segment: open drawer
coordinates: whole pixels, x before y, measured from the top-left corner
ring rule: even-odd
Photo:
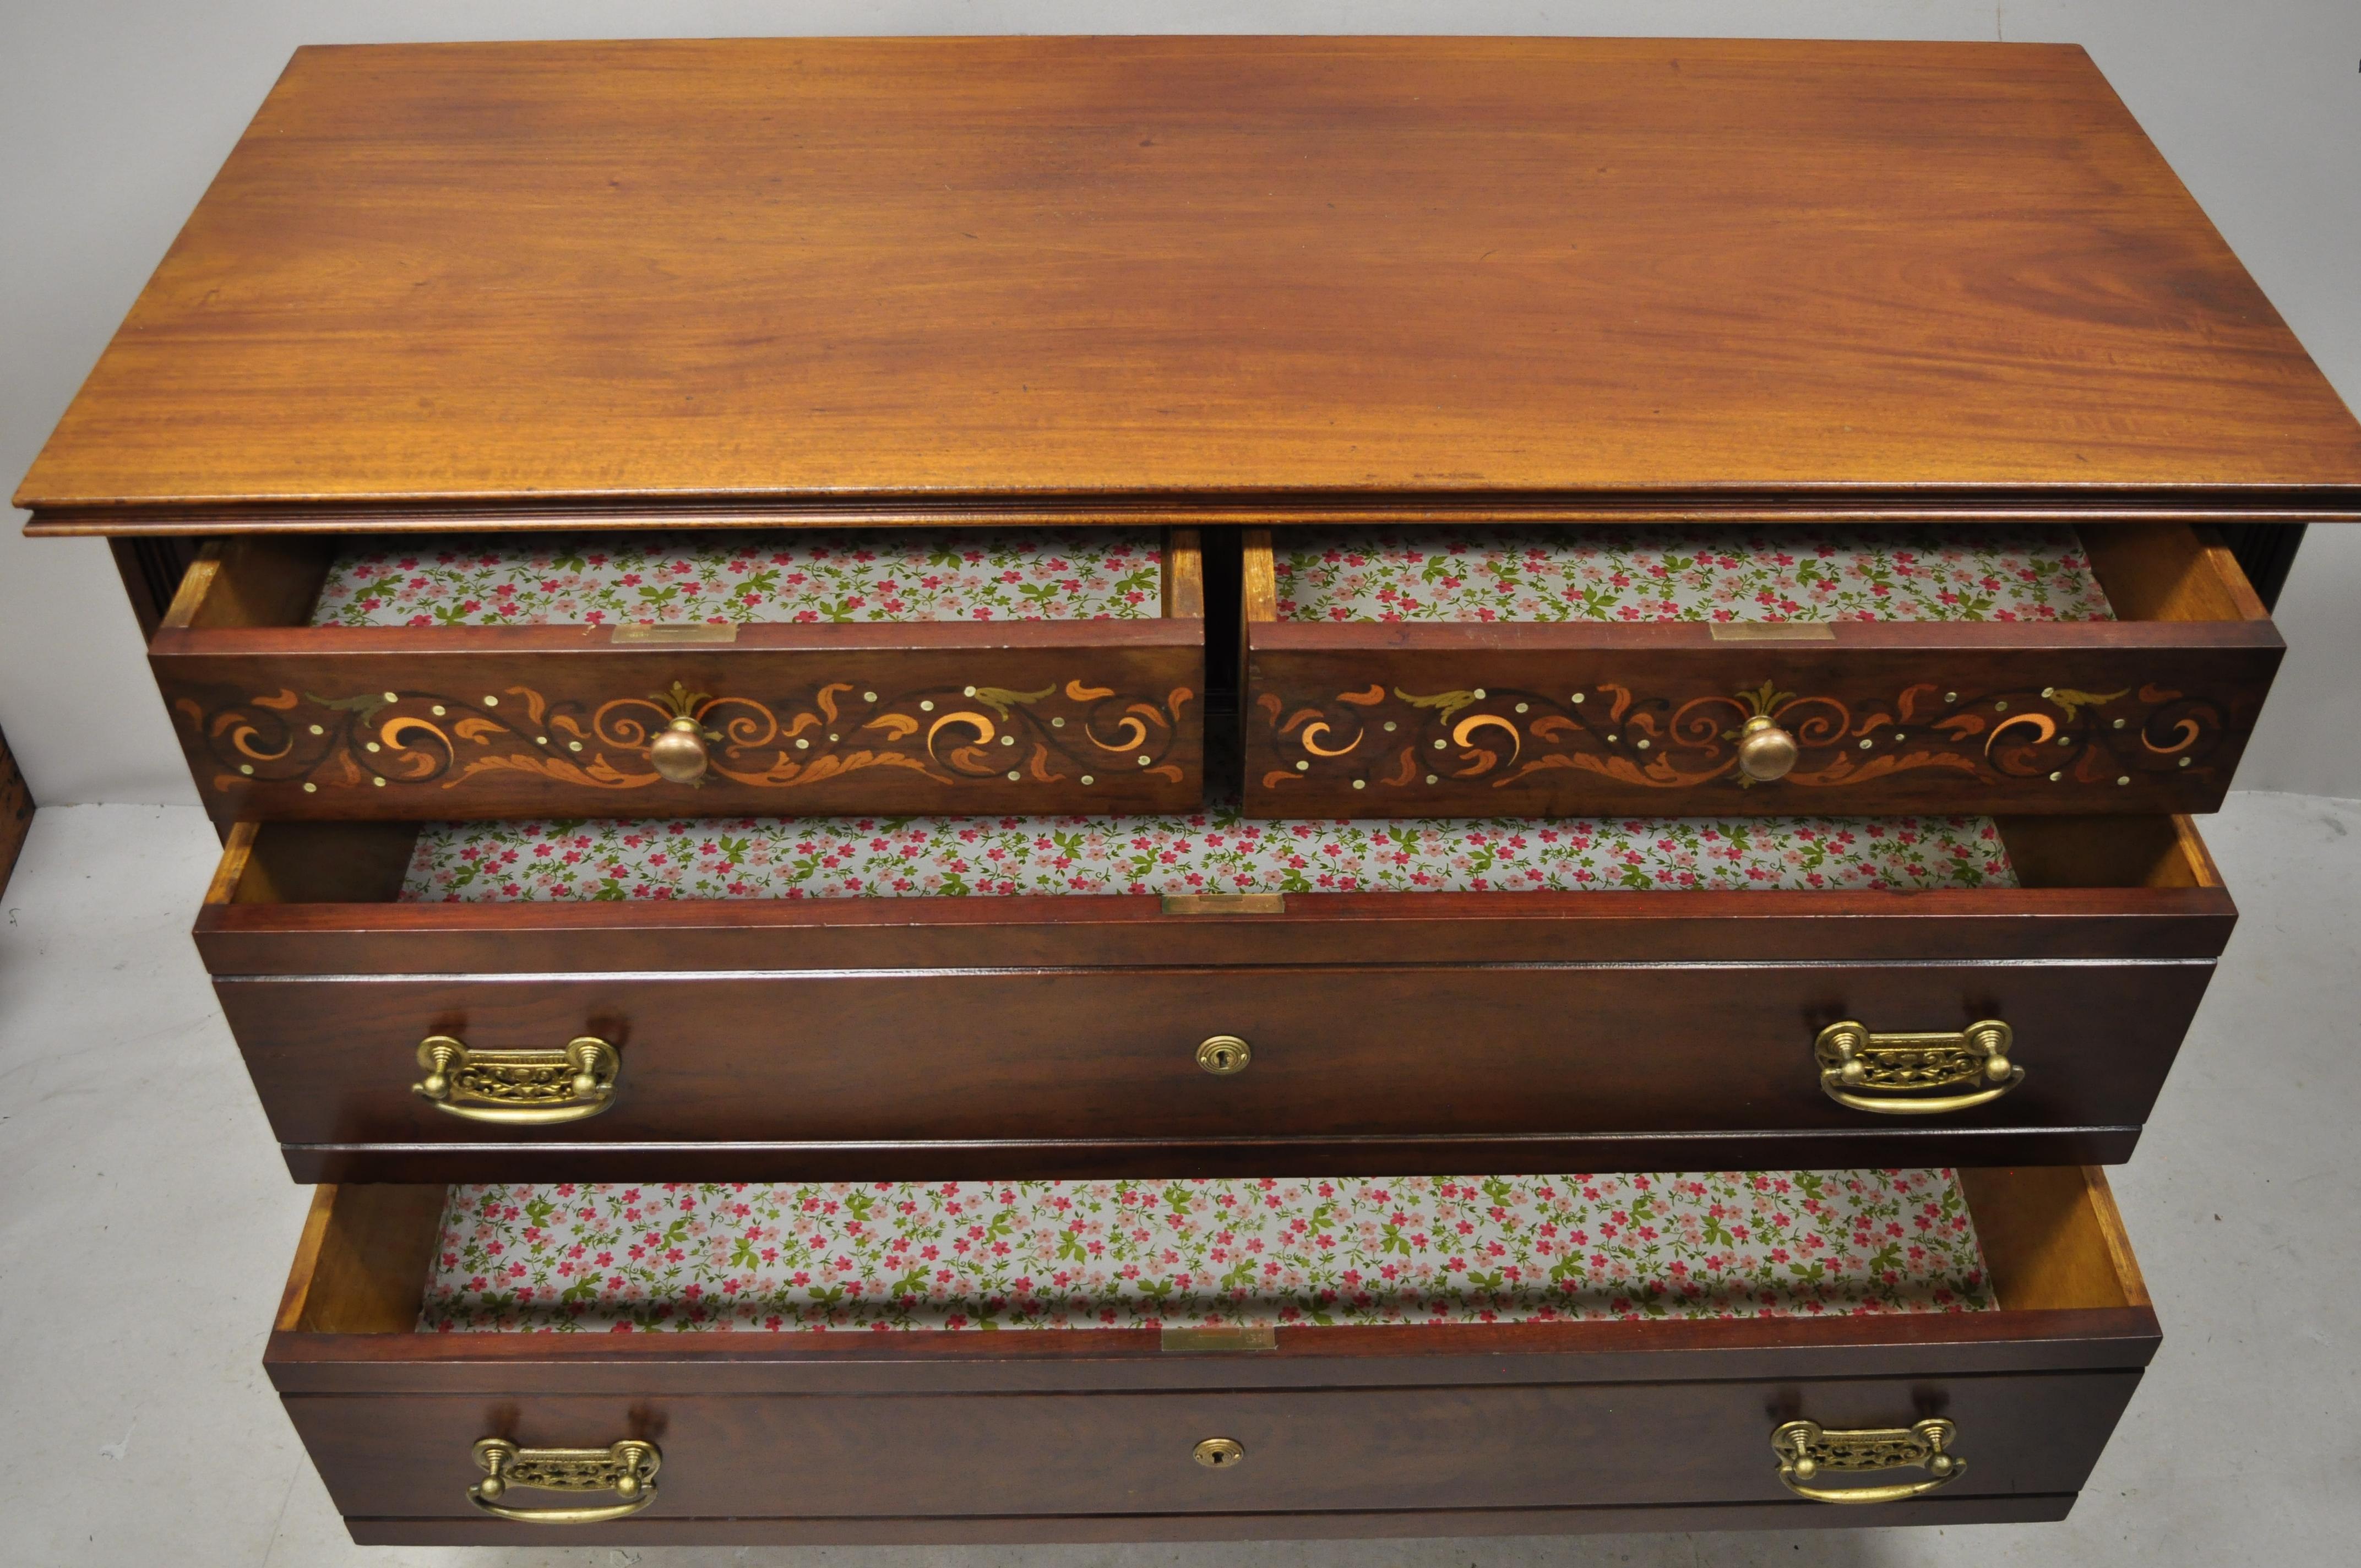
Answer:
[[[1077,812],[1187,808],[1202,797],[1204,588],[1194,530],[693,532],[645,534],[237,538],[205,545],[151,643],[150,660],[207,808],[218,821],[262,819],[961,810]]]
[[[265,1356],[269,1372],[335,1503],[361,1543],[686,1543],[1104,1541],[1969,1523],[2062,1518],[2122,1415],[2160,1337],[2136,1264],[2098,1171],[2040,1168],[1502,1179],[802,1187],[322,1188]]]
[[[1244,559],[1246,802],[1253,817],[1974,811],[2080,814],[2215,810],[2223,800],[2284,647],[2230,553],[2205,531],[2180,524],[1990,525],[1942,529],[1865,527],[1246,530]]]
[[[2127,1158],[2226,942],[2235,912],[2186,818],[1252,824],[1233,809],[1187,818],[703,821],[469,825],[262,823],[235,828],[195,937],[268,1115],[298,1179],[768,1179],[862,1173],[893,1177],[1694,1168],[1915,1163],[2080,1163]]]

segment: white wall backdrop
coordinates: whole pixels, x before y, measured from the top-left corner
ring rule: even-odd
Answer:
[[[0,59],[9,66],[0,123],[0,482],[12,488],[292,49],[301,43],[582,37],[1157,31],[1729,35],[2077,41],[2084,44],[2349,403],[2361,404],[2361,10],[2356,0],[1424,0],[1174,3],[1163,0],[0,0]],[[0,721],[39,802],[192,803],[193,795],[103,543],[26,541],[14,512],[0,532]],[[2361,797],[2361,528],[2313,529],[2279,615],[2292,650],[2240,779],[2245,787]]]

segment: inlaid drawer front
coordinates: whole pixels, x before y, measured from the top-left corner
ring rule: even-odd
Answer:
[[[701,1301],[758,1265],[703,1254],[633,1287],[622,1332],[593,1309],[577,1333],[546,1330],[610,1288],[595,1245],[563,1302],[469,1275],[468,1239],[512,1206],[552,1224],[612,1225],[618,1255],[683,1206],[715,1205],[714,1224],[785,1253],[818,1244],[802,1222],[734,1213],[735,1188],[673,1189],[662,1214],[628,1189],[324,1188],[312,1217],[266,1360],[291,1417],[357,1540],[497,1543],[531,1538],[518,1516],[590,1541],[930,1540],[953,1528],[1018,1541],[1087,1537],[1093,1517],[1119,1537],[1426,1533],[1446,1517],[1473,1530],[1611,1526],[1623,1509],[1692,1509],[1683,1522],[1791,1527],[2060,1517],[2090,1473],[2157,1344],[2156,1322],[2115,1212],[2095,1171],[2037,1168],[1966,1173],[1793,1172],[1820,1197],[1931,1180],[1943,1224],[1980,1263],[1966,1299],[1815,1316],[1777,1292],[1695,1313],[1635,1306],[1669,1279],[1660,1262],[1609,1266],[1657,1250],[1590,1236],[1541,1293],[1568,1303],[1561,1313],[1429,1310],[1450,1246],[1405,1224],[1399,1255],[1372,1242],[1365,1284],[1325,1288],[1407,1307],[1387,1323],[1322,1326],[1320,1283],[1239,1277],[1218,1285],[1224,1327],[1025,1317],[1026,1293],[1094,1265],[1045,1260],[994,1333],[920,1310],[917,1325],[873,1322],[871,1310],[807,1310],[700,1333]],[[1221,1242],[1224,1192],[1169,1193],[1151,1182],[1149,1228]],[[927,1271],[880,1259],[827,1282],[844,1303],[928,1294]],[[1781,1176],[1724,1212],[1741,1231],[1800,1212],[1808,1194]],[[433,1302],[451,1284],[511,1303],[508,1323],[451,1324]],[[856,1183],[782,1195],[818,1207],[899,1190]],[[971,1201],[989,1234],[1014,1194],[950,1190]],[[1266,1299],[1314,1303],[1261,1322]],[[878,1211],[885,1236],[920,1222]],[[1890,1276],[1918,1270],[1897,1248]],[[1919,1192],[1895,1212],[1916,1224]]]
[[[151,660],[203,798],[217,820],[351,817],[496,817],[536,814],[710,816],[760,812],[1094,811],[1188,807],[1202,792],[1202,588],[1193,532],[1068,534],[713,535],[452,542],[368,540],[337,554],[324,543],[246,541],[208,547],[151,646]]]
[[[2095,525],[1981,530],[1664,529],[1248,531],[1245,576],[1246,806],[1253,816],[1991,811],[2086,814],[2215,809],[2226,791],[2283,649],[2228,551],[2187,526]]]
[[[621,845],[587,824],[506,847],[511,830],[278,823],[236,828],[197,935],[230,1025],[297,1176],[359,1179],[824,1176],[856,1157],[879,1176],[1371,1172],[1464,1163],[1471,1148],[1496,1170],[1908,1162],[1934,1133],[1955,1161],[2126,1158],[2210,979],[2234,914],[2194,834],[2172,820],[2028,818],[1962,831],[1968,858],[1886,856],[1841,822],[1788,839],[1775,818],[1719,831],[1709,892],[1668,860],[1647,892],[1611,889],[1555,866],[1550,891],[1170,892],[1093,871],[1090,833],[1045,825],[1068,894],[1009,856],[993,892],[915,891],[949,872],[893,841],[888,872],[847,857],[818,889],[765,866],[715,863],[770,828],[637,833],[651,864],[630,874],[602,862]],[[1118,817],[1112,837],[1128,858],[1179,864]],[[1452,864],[1487,852],[1474,843],[1397,842]],[[1778,847],[1850,842],[1847,855],[1792,863]],[[858,896],[846,884],[889,873],[907,895]],[[1519,836],[1519,824],[1473,824],[1466,834]],[[594,868],[578,886],[565,858]]]

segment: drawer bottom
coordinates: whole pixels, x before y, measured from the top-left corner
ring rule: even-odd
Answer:
[[[663,1546],[719,1545],[988,1545],[1574,1535],[1609,1533],[1805,1529],[2051,1522],[2067,1518],[2074,1493],[2004,1497],[1927,1498],[1913,1504],[1909,1520],[1780,1503],[1637,1508],[1491,1509],[1283,1515],[1194,1515],[824,1520],[767,1519],[651,1519],[567,1531],[567,1543]],[[483,1521],[349,1519],[348,1530],[357,1545],[477,1546],[517,1543],[521,1530],[491,1534]]]
[[[1959,1173],[1832,1173],[1756,1205],[1703,1180],[1687,1207],[1605,1189],[1581,1219],[1540,1217],[1507,1182],[1472,1184],[1491,1229],[1430,1192],[1367,1233],[1368,1271],[1405,1278],[1402,1311],[1317,1322],[1323,1297],[1246,1284],[1299,1216],[1282,1201],[1276,1233],[1209,1203],[1200,1262],[1164,1244],[1189,1232],[1180,1184],[1140,1184],[1176,1213],[1142,1230],[1164,1269],[1111,1313],[1031,1311],[1013,1285],[998,1298],[1004,1329],[850,1305],[915,1287],[862,1255],[866,1234],[899,1259],[919,1226],[867,1201],[912,1201],[888,1184],[815,1186],[773,1214],[735,1187],[622,1195],[584,1189],[323,1188],[266,1360],[288,1412],[359,1542],[483,1545],[561,1538],[491,1512],[577,1510],[562,1539],[619,1544],[1108,1541],[1990,1522],[2061,1518],[2121,1417],[2158,1343],[2156,1321],[2102,1178],[2092,1169],[2037,1168]],[[1466,1276],[1495,1274],[1466,1255],[1444,1281],[1437,1251],[1470,1252],[1544,1223],[1585,1228],[1583,1273],[1631,1275],[1606,1292],[1493,1310]],[[707,1284],[694,1260],[731,1255],[818,1315],[765,1332],[761,1319],[685,1304],[748,1287]],[[1756,1283],[1711,1300],[1661,1288],[1702,1224],[1745,1234],[1703,1244]],[[1823,1255],[1833,1234],[1861,1233],[1860,1192],[1880,1206],[1898,1183],[1903,1235],[1867,1264]],[[1038,1245],[1016,1203],[994,1195],[936,1240]],[[612,1199],[640,1212],[608,1239],[565,1212]],[[555,1305],[529,1299],[569,1255],[587,1269]],[[1370,1223],[1365,1191],[1332,1194],[1338,1233]],[[800,1246],[829,1270],[760,1257]],[[1208,1285],[1189,1271],[1228,1264],[1234,1277]],[[1920,1258],[1948,1224],[1948,1262]]]

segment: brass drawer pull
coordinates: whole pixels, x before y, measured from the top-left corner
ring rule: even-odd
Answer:
[[[1778,1478],[1788,1490],[1806,1499],[1830,1504],[1864,1504],[1900,1501],[1931,1493],[1957,1479],[1967,1468],[1966,1462],[1947,1452],[1958,1434],[1955,1424],[1947,1420],[1927,1418],[1907,1428],[1828,1431],[1809,1420],[1788,1421],[1775,1429],[1770,1442],[1779,1459]],[[1928,1479],[1862,1487],[1819,1487],[1810,1484],[1826,1473],[1854,1474],[1912,1467],[1927,1471]]]
[[[1231,1035],[1215,1035],[1202,1041],[1195,1052],[1195,1059],[1203,1071],[1215,1076],[1229,1076],[1244,1071],[1252,1060],[1251,1046],[1241,1037]]]
[[[2014,1036],[2009,1024],[1985,1019],[1951,1033],[1873,1033],[1856,1020],[1832,1024],[1820,1032],[1814,1046],[1823,1090],[1835,1102],[1852,1109],[1885,1114],[1942,1114],[1988,1103],[2019,1086],[2026,1074],[2008,1056]],[[1933,1096],[1924,1091],[1972,1083],[1988,1085],[1969,1092]]]
[[[1213,1437],[1201,1441],[1192,1449],[1192,1457],[1199,1465],[1211,1469],[1232,1468],[1242,1463],[1245,1457],[1243,1446],[1235,1440],[1224,1437]]]
[[[469,1501],[482,1512],[517,1522],[547,1525],[595,1524],[623,1519],[644,1509],[655,1500],[661,1455],[654,1444],[629,1439],[602,1449],[526,1449],[504,1439],[486,1438],[473,1445],[474,1458],[487,1477],[468,1489]],[[612,1491],[622,1501],[600,1506],[533,1509],[507,1507],[500,1500],[517,1486],[567,1493]]]
[[[545,1125],[579,1120],[600,1113],[613,1102],[620,1059],[614,1047],[595,1036],[579,1036],[559,1050],[489,1051],[472,1049],[455,1037],[438,1035],[421,1041],[416,1058],[427,1075],[412,1091],[446,1113],[472,1121],[511,1125]]]

